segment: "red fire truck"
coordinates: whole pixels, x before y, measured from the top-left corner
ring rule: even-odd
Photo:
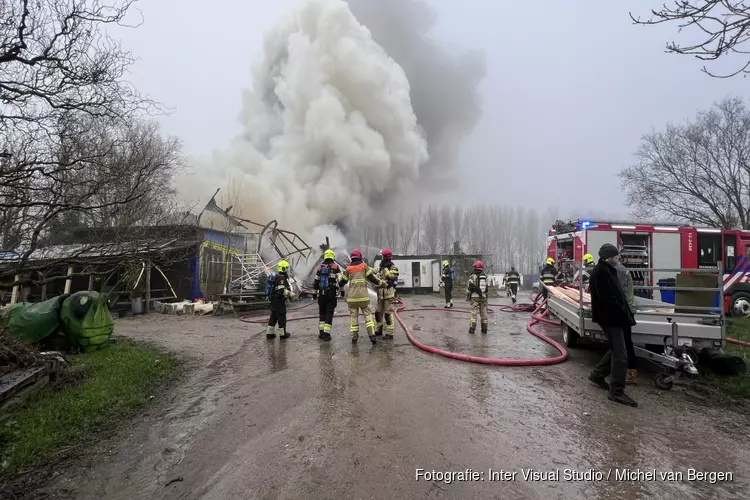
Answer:
[[[727,313],[750,314],[750,231],[709,228],[675,224],[579,220],[575,221],[557,221],[548,233],[547,242],[547,256],[555,259],[558,270],[572,275],[586,253],[592,254],[596,259],[599,248],[605,243],[610,243],[621,249],[621,260],[627,268],[687,269],[716,268],[722,264],[724,271],[724,306]],[[675,279],[676,273],[653,271],[631,272],[635,286],[653,286],[661,280]],[[661,300],[660,291],[636,290],[637,295]]]

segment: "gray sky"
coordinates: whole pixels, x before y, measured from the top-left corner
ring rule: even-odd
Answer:
[[[472,136],[465,143],[458,169],[463,180],[456,202],[487,202],[625,213],[624,200],[616,173],[632,160],[641,135],[670,121],[678,122],[694,116],[696,112],[729,95],[746,95],[747,79],[712,79],[700,71],[701,62],[689,57],[664,54],[664,42],[683,39],[675,26],[642,27],[632,25],[627,12],[636,2],[580,0],[571,8],[569,2],[488,2],[484,0],[430,0],[440,13],[434,36],[447,48],[485,50],[488,74],[480,88],[483,99],[483,115]],[[143,0],[139,7],[146,21],[142,27],[122,33],[122,41],[140,59],[132,71],[131,81],[154,98],[175,109],[172,115],[161,120],[165,130],[180,137],[190,155],[209,155],[212,150],[223,149],[240,128],[237,118],[240,109],[241,89],[251,87],[250,65],[260,58],[263,36],[283,11],[298,2],[291,0],[258,1],[216,0],[209,5],[195,0]],[[661,1],[638,2],[643,13]],[[543,192],[556,198],[550,202],[542,198]]]

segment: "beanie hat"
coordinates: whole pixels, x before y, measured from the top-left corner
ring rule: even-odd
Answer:
[[[613,245],[609,243],[605,243],[600,247],[598,254],[600,258],[604,259],[608,259],[615,256],[619,255],[619,250]]]

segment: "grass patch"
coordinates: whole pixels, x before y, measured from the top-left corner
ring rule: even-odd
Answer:
[[[45,387],[22,406],[11,410],[0,424],[0,476],[9,476],[52,457],[63,446],[84,438],[103,427],[132,414],[134,410],[148,402],[155,386],[162,382],[176,378],[179,372],[179,364],[175,358],[129,341],[124,341],[100,351],[68,357],[72,365],[71,374],[67,379],[78,379],[77,383],[69,383],[56,387]]]
[[[707,370],[701,370],[700,384],[708,389],[733,398],[750,399],[750,373],[747,373],[735,376],[724,376],[715,374]],[[729,327],[727,330],[727,336],[739,340],[750,342],[750,318],[731,318]],[[750,348],[742,346],[726,343],[725,350],[727,354],[738,356],[744,359],[747,364],[750,365]]]

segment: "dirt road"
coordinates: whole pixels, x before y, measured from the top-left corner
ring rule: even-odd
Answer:
[[[227,318],[154,316],[117,321],[117,333],[161,345],[189,359],[190,374],[186,383],[153,406],[145,417],[107,441],[76,470],[49,487],[55,498],[98,499],[300,499],[410,499],[414,498],[593,499],[719,499],[746,498],[750,487],[750,434],[747,417],[703,404],[679,391],[661,392],[648,379],[629,392],[641,405],[637,410],[607,401],[605,393],[584,378],[600,353],[590,350],[573,350],[570,361],[551,367],[509,368],[474,365],[428,354],[413,347],[400,329],[395,341],[371,346],[365,337],[352,346],[345,318],[336,319],[333,342],[319,343],[314,319],[292,323],[293,339],[266,341],[262,327]],[[492,314],[489,335],[468,335],[466,316],[439,311],[402,314],[423,343],[475,355],[530,358],[555,355],[555,351],[524,331],[529,314]],[[481,475],[478,480],[449,482],[416,478],[416,470],[456,472],[472,469]],[[731,482],[687,481],[689,469],[733,473]],[[616,475],[626,469],[657,472],[654,480],[616,481]],[[527,468],[546,473],[559,471],[559,480],[525,480],[523,473]],[[406,298],[410,306],[439,305],[435,299]],[[661,479],[660,473],[682,472],[682,482]]]

